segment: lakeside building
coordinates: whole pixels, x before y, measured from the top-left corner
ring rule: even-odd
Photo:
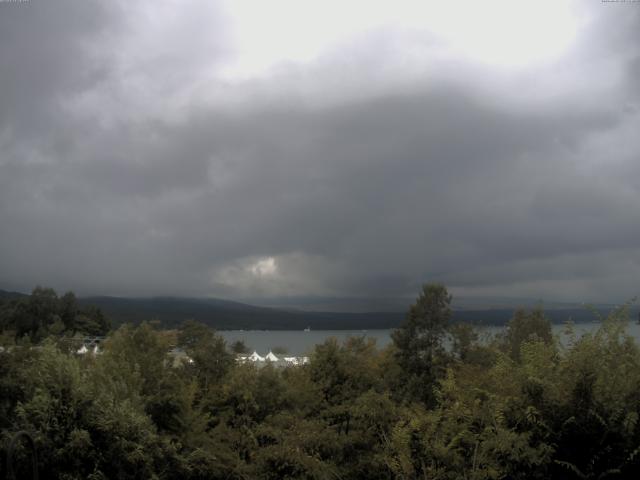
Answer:
[[[238,355],[235,360],[240,363],[251,362],[255,363],[258,366],[264,366],[268,364],[278,367],[299,366],[304,365],[309,363],[309,356],[289,356],[277,357],[271,350],[264,356],[259,355],[256,350],[250,355]]]
[[[82,344],[80,348],[76,350],[76,354],[84,355],[88,353],[95,355],[101,353],[100,344],[105,340],[105,336],[95,336],[91,337],[86,337],[82,340]]]
[[[89,353],[90,353],[94,355],[101,353],[97,344],[92,347],[88,347],[87,345],[82,345],[82,347],[75,352],[78,354],[83,355]]]
[[[235,360],[239,363],[251,362],[260,368],[269,364],[276,367],[283,367],[300,366],[308,364],[310,360],[308,356],[286,356],[278,357],[271,351],[262,356],[255,351],[250,355],[237,355]],[[189,357],[183,349],[179,348],[173,348],[168,351],[169,363],[175,367],[194,363],[193,359]],[[85,339],[80,348],[74,351],[79,355],[85,355],[89,354],[96,355],[102,353],[99,345],[103,338],[97,339]]]

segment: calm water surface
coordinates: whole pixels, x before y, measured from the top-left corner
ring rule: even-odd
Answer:
[[[275,347],[284,347],[290,355],[302,355],[310,353],[316,344],[323,343],[328,337],[336,337],[340,342],[350,337],[365,337],[375,339],[378,347],[383,348],[391,342],[391,330],[342,330],[284,331],[244,331],[240,330],[220,331],[219,333],[230,343],[241,339],[252,351],[254,350],[263,355]],[[594,322],[574,325],[574,331],[578,336],[587,332],[594,332],[601,323]],[[479,327],[478,330],[482,336],[489,337],[502,331],[504,327]],[[640,343],[640,324],[630,323],[627,330]],[[559,335],[561,339],[566,340],[565,325],[553,325],[554,334]]]

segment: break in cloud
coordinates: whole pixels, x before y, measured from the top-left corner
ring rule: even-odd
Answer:
[[[413,295],[423,281],[442,280],[458,295],[496,295],[568,300],[618,301],[638,294],[640,262],[640,4],[548,1],[514,2],[430,2],[409,0],[375,4],[370,2],[230,1],[33,1],[0,5],[0,288],[27,290],[38,283],[88,294],[165,294],[263,298],[307,296],[390,297]]]

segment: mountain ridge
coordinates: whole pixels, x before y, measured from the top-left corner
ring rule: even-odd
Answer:
[[[289,306],[282,307],[254,305],[238,301],[207,297],[158,296],[148,297],[125,297],[101,295],[97,296],[78,297],[78,303],[82,306],[95,305],[101,309],[115,327],[125,323],[137,324],[146,321],[156,322],[166,328],[175,328],[186,320],[195,320],[220,330],[301,330],[306,328],[319,329],[385,329],[396,328],[404,320],[409,303],[404,311],[343,312],[335,311],[309,311]],[[470,323],[478,325],[506,325],[518,306],[506,306],[477,308],[453,306],[453,321]],[[562,323],[569,320],[580,323],[598,320],[594,312],[580,305],[567,303],[563,305],[544,309],[546,316],[554,323]],[[24,293],[0,290],[0,298],[5,299],[26,297]],[[594,305],[594,310],[601,315],[606,315],[613,305]],[[630,311],[632,320],[638,318],[638,307],[633,306]]]

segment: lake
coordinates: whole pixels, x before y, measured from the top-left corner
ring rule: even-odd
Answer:
[[[228,343],[241,340],[248,346],[251,351],[255,350],[262,355],[276,347],[284,347],[290,355],[302,355],[309,354],[317,344],[323,343],[328,337],[334,337],[341,341],[351,337],[363,336],[375,339],[378,347],[383,348],[391,342],[391,329],[383,330],[315,330],[311,331],[291,330],[280,331],[238,330],[218,331]],[[574,324],[574,330],[578,335],[586,332],[595,331],[601,323],[593,322]],[[494,335],[502,331],[504,327],[489,326],[477,328],[481,335],[488,336]],[[640,325],[630,322],[627,330],[636,340],[640,342]],[[566,336],[562,333],[566,328],[564,324],[553,324],[554,334],[559,335],[562,340]]]

